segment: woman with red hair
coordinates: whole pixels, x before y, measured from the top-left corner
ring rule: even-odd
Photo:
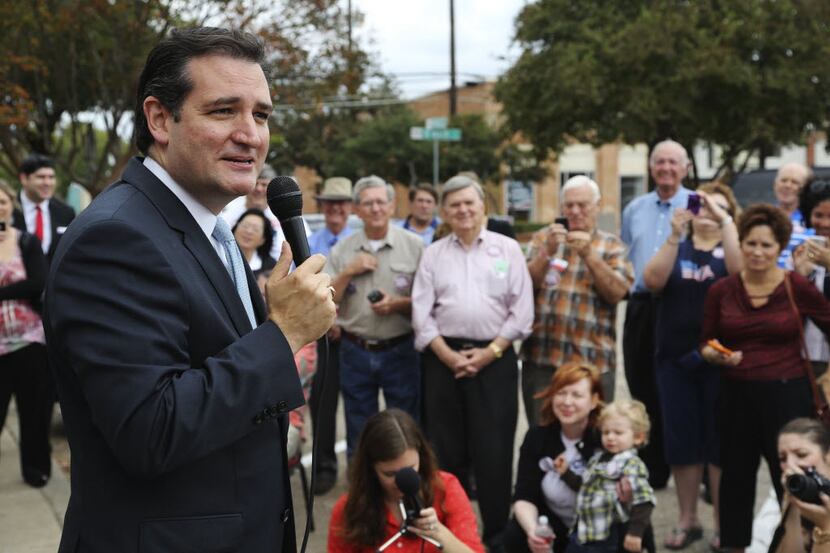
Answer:
[[[554,460],[563,453],[571,470],[580,476],[600,441],[594,421],[602,405],[602,389],[599,372],[592,366],[580,363],[567,363],[558,368],[551,379],[550,385],[534,397],[543,400],[539,425],[529,429],[521,446],[513,504],[514,517],[508,525],[503,538],[506,551],[510,553],[550,553],[550,543],[535,535],[540,515],[546,516],[556,536],[553,543],[553,553],[561,553],[567,548],[569,532],[575,518],[576,494],[560,477],[554,466]]]

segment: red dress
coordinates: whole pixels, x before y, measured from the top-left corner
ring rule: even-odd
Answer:
[[[485,553],[478,533],[476,520],[471,504],[457,478],[450,473],[438,471],[445,490],[436,490],[434,502],[432,506],[436,511],[439,521],[445,526],[461,541],[477,553]],[[328,540],[328,553],[370,553],[396,533],[399,529],[399,523],[391,511],[386,510],[386,533],[382,542],[372,547],[362,547],[351,544],[342,539],[341,532],[344,521],[344,510],[347,498],[346,493],[335,503],[330,521]],[[422,543],[424,553],[438,553],[438,549],[417,537],[407,535],[400,538],[388,551],[392,553],[420,553]]]

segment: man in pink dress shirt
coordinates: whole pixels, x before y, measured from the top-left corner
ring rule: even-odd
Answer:
[[[468,490],[470,468],[474,474],[484,529],[483,537],[490,550],[499,550],[501,533],[508,520],[511,494],[513,447],[518,408],[517,392],[518,376],[517,358],[511,343],[529,336],[533,319],[532,283],[520,248],[516,240],[485,230],[484,194],[480,185],[469,177],[459,175],[446,182],[440,200],[443,220],[451,226],[452,234],[435,242],[425,250],[413,285],[412,306],[416,349],[422,351],[423,425],[434,446],[442,468],[455,474]]]

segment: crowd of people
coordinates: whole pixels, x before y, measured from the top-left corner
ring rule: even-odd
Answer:
[[[579,175],[562,184],[560,199],[562,217],[533,235],[524,253],[508,232],[494,232],[484,209],[484,193],[474,173],[450,178],[439,191],[422,184],[409,193],[410,215],[394,223],[395,188],[374,175],[352,183],[340,176],[327,179],[318,200],[326,225],[309,237],[313,252],[325,253],[339,309],[337,324],[329,332],[328,387],[311,391],[312,417],[322,433],[316,494],[326,494],[337,480],[333,419],[339,390],[345,402],[348,459],[361,450],[361,431],[377,417],[379,392],[394,413],[419,426],[429,443],[429,454],[480,507],[482,544],[492,551],[547,551],[551,544],[538,536],[540,515],[554,528],[553,549],[656,550],[648,519],[655,489],[665,488],[670,475],[676,484],[678,520],[668,535],[657,537],[667,549],[683,549],[704,536],[697,509],[703,484],[714,505],[712,549],[741,549],[749,545],[757,468],[762,455],[768,462],[779,498],[783,496],[777,439],[779,429],[792,419],[816,413],[802,358],[797,321],[802,320],[812,368],[819,377],[827,367],[828,307],[825,280],[830,259],[826,238],[830,233],[830,188],[797,163],[782,166],[774,186],[780,205],[757,205],[742,212],[729,186],[715,181],[691,191],[681,186],[690,165],[683,147],[667,140],[654,147],[649,165],[656,189],[634,200],[624,211],[620,236],[599,229],[600,189],[592,179]],[[626,376],[642,422],[632,422],[631,405],[621,415],[615,398],[617,303],[628,300],[623,336]],[[362,550],[371,545],[346,517],[331,524],[330,546],[337,550]],[[628,422],[632,442],[619,451],[605,445],[603,404]],[[603,486],[587,483],[599,473],[615,484],[605,488],[607,520],[594,527],[597,512],[586,507],[581,481],[596,492]],[[516,474],[511,469],[518,410],[516,390],[521,390],[530,427],[522,446]],[[644,466],[610,475],[606,466],[618,453],[638,450]],[[401,523],[392,494],[386,496],[386,530],[375,530],[376,541]],[[393,448],[386,457],[371,456],[370,466],[397,461],[403,452]],[[366,476],[352,476],[350,490],[366,485]],[[439,482],[428,462],[424,481]],[[347,224],[353,209],[364,228]],[[792,270],[780,267],[788,250]],[[465,545],[475,550],[482,545],[474,539]],[[340,507],[355,501],[352,492]]]
[[[784,513],[773,551],[819,550],[830,541],[830,497],[813,505],[786,492],[786,478],[813,468],[830,477],[828,429],[813,420],[819,407],[811,380],[823,377],[830,359],[830,184],[796,163],[781,167],[774,186],[780,205],[759,204],[741,210],[729,186],[715,181],[692,191],[681,186],[690,165],[685,149],[674,141],[656,144],[648,162],[656,190],[635,199],[624,210],[620,236],[597,228],[602,201],[598,184],[584,175],[571,178],[560,188],[561,217],[535,234],[524,251],[509,228],[486,215],[484,190],[474,173],[461,173],[437,189],[421,184],[409,193],[410,215],[394,222],[395,188],[378,176],[326,179],[316,199],[325,225],[309,235],[310,250],[325,256],[338,316],[328,333],[328,350],[312,344],[294,353],[303,377],[325,361],[327,386],[308,380],[311,419],[319,429],[317,494],[329,493],[337,481],[338,463],[334,445],[338,397],[344,401],[350,491],[338,500],[329,527],[329,551],[371,551],[398,535],[409,551],[438,542],[449,552],[655,551],[650,520],[655,492],[674,478],[679,518],[668,535],[657,537],[667,549],[680,550],[704,536],[697,508],[704,483],[714,506],[713,550],[742,550],[750,544],[757,469],[764,457]],[[21,472],[26,483],[42,487],[49,479],[48,427],[56,394],[47,366],[40,312],[46,273],[57,243],[75,214],[54,197],[54,166],[48,158],[31,155],[20,168],[21,193],[0,181],[0,424],[12,393],[17,399],[21,428]],[[278,221],[265,202],[265,188],[275,171],[265,164],[254,190],[227,205],[221,214],[262,295],[284,242]],[[623,338],[625,374],[633,400],[615,399],[617,303],[627,300]],[[419,474],[419,508],[408,512],[395,476],[407,468]],[[512,472],[520,392],[529,426]],[[291,455],[299,454],[304,417],[292,414]],[[477,499],[483,525],[479,531],[469,498]],[[349,224],[353,211],[363,226]],[[387,410],[378,412],[380,392]]]

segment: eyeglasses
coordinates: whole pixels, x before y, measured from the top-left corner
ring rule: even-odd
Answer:
[[[386,200],[374,200],[370,201],[361,201],[358,205],[363,208],[372,208],[376,206],[381,207],[387,206],[389,202]]]

